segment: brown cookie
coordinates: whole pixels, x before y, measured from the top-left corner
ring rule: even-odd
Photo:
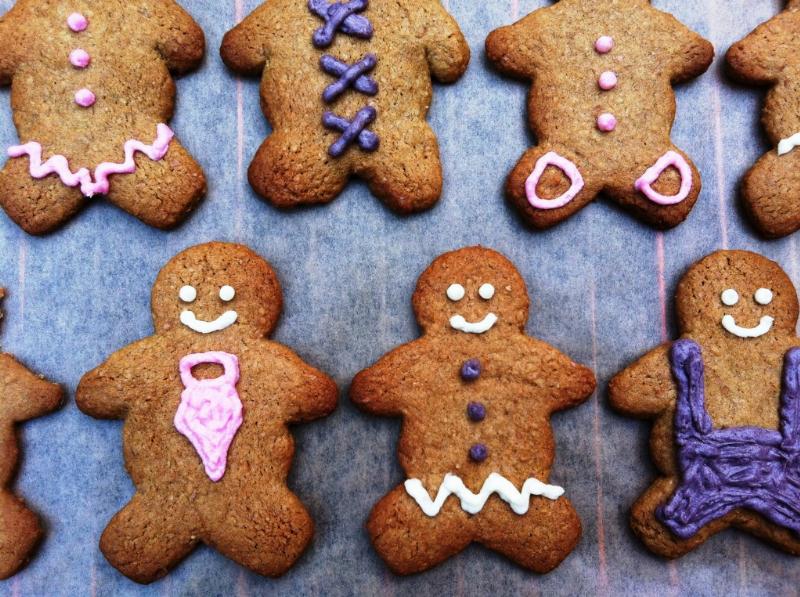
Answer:
[[[174,137],[167,124],[173,113],[176,89],[169,72],[180,73],[199,65],[205,48],[204,34],[190,16],[172,0],[18,0],[12,9],[0,18],[0,85],[12,85],[11,102],[20,144],[8,148],[9,159],[0,174],[0,205],[17,224],[31,234],[46,234],[63,224],[87,203],[87,197],[103,195],[114,204],[148,224],[165,230],[180,223],[196,205],[207,188],[201,168]]]
[[[15,430],[15,424],[42,416],[58,408],[62,400],[62,389],[57,385],[49,382],[33,373],[9,354],[0,354],[0,580],[8,578],[16,573],[27,563],[43,534],[38,516],[27,508],[23,500],[10,491],[17,467],[19,456],[18,439]],[[0,288],[0,301],[4,295],[4,290]]]
[[[355,377],[350,390],[351,400],[367,413],[404,418],[398,453],[407,480],[382,499],[372,511],[367,526],[375,548],[396,574],[421,572],[460,552],[474,541],[503,554],[524,567],[542,573],[552,570],[572,551],[580,537],[582,524],[562,488],[548,484],[555,446],[550,420],[552,412],[576,406],[588,398],[596,387],[593,373],[548,345],[525,335],[529,304],[525,283],[512,263],[495,251],[473,246],[439,256],[421,276],[411,302],[424,336],[392,351]]]
[[[800,343],[795,332],[798,316],[798,299],[792,282],[777,264],[757,254],[744,251],[718,251],[692,266],[678,285],[676,300],[680,340],[657,347],[610,381],[610,400],[613,407],[626,415],[655,420],[649,446],[660,476],[632,507],[631,527],[651,551],[668,558],[683,556],[716,533],[731,526],[745,530],[790,553],[800,556],[800,425]]]
[[[767,237],[775,238],[787,235],[800,229],[800,155],[796,148],[800,143],[800,23],[800,0],[790,0],[783,12],[759,26],[745,38],[732,46],[727,53],[727,64],[734,75],[744,82],[756,85],[770,86],[762,116],[762,123],[769,139],[776,148],[761,157],[745,176],[742,186],[742,195],[745,208],[757,229]]]
[[[713,61],[713,48],[710,43],[685,27],[672,16],[653,8],[648,0],[562,0],[550,7],[539,9],[514,24],[493,31],[486,40],[487,56],[501,72],[533,82],[528,102],[529,123],[540,144],[525,153],[507,179],[506,194],[530,225],[541,230],[558,224],[580,210],[601,192],[653,227],[672,228],[687,218],[701,190],[700,176],[689,157],[671,143],[670,133],[676,111],[672,85],[700,76]]]
[[[261,105],[273,131],[259,149],[249,169],[249,179],[254,190],[279,208],[329,202],[341,193],[352,174],[364,179],[372,192],[396,212],[411,213],[431,207],[441,197],[442,177],[437,139],[425,119],[432,99],[431,75],[440,82],[453,82],[465,72],[471,53],[458,26],[437,0],[354,0],[330,3],[326,0],[268,0],[224,37],[220,53],[228,67],[244,75],[262,74]]]
[[[190,248],[176,256],[161,270],[153,289],[151,303],[156,333],[115,353],[101,366],[83,376],[75,396],[80,410],[97,418],[124,418],[123,438],[125,463],[137,490],[129,504],[112,519],[101,537],[100,548],[111,564],[134,581],[148,583],[164,575],[203,541],[242,565],[265,576],[279,576],[288,570],[307,547],[313,535],[313,521],[297,497],[285,486],[295,447],[287,425],[324,417],[335,408],[338,393],[333,380],[306,364],[288,348],[266,339],[276,325],[283,303],[278,277],[267,262],[243,245],[211,243]]]

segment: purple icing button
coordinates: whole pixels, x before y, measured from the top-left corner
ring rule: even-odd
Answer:
[[[81,14],[76,12],[69,15],[67,19],[67,25],[72,31],[77,33],[82,32],[86,30],[88,26],[88,20],[85,16]]]
[[[484,420],[486,416],[486,408],[482,403],[478,402],[470,402],[467,407],[467,414],[470,420],[474,422],[479,422]]]
[[[470,448],[469,453],[470,459],[475,462],[481,462],[485,461],[488,457],[489,452],[487,446],[484,444],[475,444]]]
[[[76,49],[71,52],[69,56],[69,60],[72,66],[79,69],[83,69],[89,66],[91,59],[89,54],[85,50],[81,49]]]
[[[460,373],[463,380],[466,381],[473,381],[479,378],[482,370],[482,369],[479,359],[469,359],[463,363]]]
[[[84,88],[76,92],[75,97],[75,101],[80,107],[88,108],[94,105],[96,101],[96,97],[94,93],[89,90]]]

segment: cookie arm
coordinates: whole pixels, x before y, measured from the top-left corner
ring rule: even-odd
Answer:
[[[420,4],[415,13],[417,29],[421,31],[427,59],[433,77],[443,83],[454,82],[463,75],[467,68],[470,58],[470,50],[461,30],[455,20],[444,8],[439,0],[430,0]]]
[[[670,366],[669,358],[670,342],[656,348],[616,375],[609,383],[609,400],[613,408],[626,415],[639,418],[654,418],[675,402],[677,393]]]
[[[759,84],[774,82],[786,66],[787,62],[786,52],[794,50],[795,44],[785,42],[800,35],[800,13],[787,11],[760,25],[743,39],[733,44],[726,54],[726,61],[731,72],[742,81]]]
[[[0,17],[0,86],[9,85],[18,66],[23,57],[24,49],[24,42],[22,38],[22,32],[19,26],[19,14],[22,9],[20,8],[21,4],[17,3],[7,13]]]
[[[267,41],[269,36],[267,13],[270,3],[265,3],[254,11],[235,27],[226,33],[221,44],[220,53],[225,64],[232,70],[243,75],[255,76],[263,72],[269,52]]]
[[[368,413],[381,416],[399,416],[403,414],[403,406],[404,384],[409,382],[413,375],[411,369],[415,363],[419,363],[422,351],[410,349],[416,343],[411,343],[397,348],[383,356],[372,366],[359,372],[352,381],[349,393],[350,400],[361,410]]]
[[[205,37],[203,31],[190,15],[173,0],[153,0],[157,32],[156,37],[156,48],[165,60],[170,71],[180,73],[191,70],[199,66],[205,53]]]
[[[277,363],[271,374],[274,375],[274,371],[283,369],[286,373],[286,377],[289,381],[281,386],[283,396],[282,401],[287,407],[287,421],[293,423],[298,423],[312,421],[329,415],[336,409],[338,398],[338,389],[332,378],[304,362],[290,350],[280,347],[285,352],[279,358]],[[265,356],[267,362],[273,362],[274,355]]]
[[[543,54],[541,44],[536,32],[548,30],[540,24],[541,12],[537,11],[511,25],[499,28],[491,32],[485,41],[485,47],[488,58],[501,73],[516,77],[533,79],[537,58]]]
[[[551,401],[551,411],[557,411],[567,409],[579,405],[589,398],[595,390],[596,384],[595,376],[591,370],[573,361],[567,356],[551,346],[533,338],[526,338],[530,357],[526,359],[521,359],[518,365],[526,368],[522,375],[530,385],[537,390],[538,395],[543,389]]]
[[[59,407],[63,398],[63,392],[60,386],[50,382],[30,371],[10,355],[3,353],[0,357],[0,404],[9,409],[13,421],[19,422],[38,417],[50,412]]]

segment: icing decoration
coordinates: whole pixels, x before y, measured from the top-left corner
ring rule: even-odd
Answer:
[[[598,84],[601,89],[605,91],[611,90],[615,88],[618,82],[616,74],[612,71],[604,71],[600,76],[598,80]]]
[[[214,320],[210,321],[201,320],[197,318],[193,311],[189,310],[183,310],[180,316],[181,323],[193,331],[204,334],[207,334],[226,329],[235,323],[238,318],[238,312],[230,310],[225,312]]]
[[[489,313],[480,321],[475,323],[466,321],[464,317],[460,315],[454,315],[450,318],[449,322],[452,328],[465,333],[481,334],[489,330],[494,326],[498,319],[494,313]]]
[[[493,297],[495,293],[495,289],[493,285],[488,283],[484,283],[486,284],[481,285],[479,289],[478,293],[481,298],[485,300],[489,300]]]
[[[71,52],[69,56],[69,60],[72,66],[79,69],[83,69],[89,66],[91,59],[89,55],[85,50],[81,49],[76,49]]]
[[[734,289],[727,289],[721,293],[721,301],[727,306],[733,306],[737,304],[739,300],[739,296],[738,292]]]
[[[482,371],[481,362],[477,359],[469,359],[463,363],[460,372],[461,378],[465,381],[474,381],[480,377]]]
[[[233,439],[242,423],[242,404],[236,389],[239,378],[239,364],[236,356],[225,352],[207,352],[187,355],[180,360],[179,368],[181,380],[185,388],[181,395],[181,401],[174,418],[174,425],[181,434],[187,437],[201,458],[207,475],[215,483],[225,475],[228,451]],[[220,364],[224,370],[223,375],[214,379],[197,380],[192,373],[193,366],[207,363]]]
[[[488,457],[488,447],[484,444],[476,444],[470,447],[469,456],[472,461],[477,462],[481,462],[485,461]]]
[[[705,406],[704,365],[700,346],[692,340],[685,339],[674,342],[671,352],[671,367],[678,389],[674,424],[678,448],[678,459],[682,480],[674,495],[656,510],[656,517],[681,539],[691,538],[704,526],[738,508],[750,509],[778,525],[800,534],[800,472],[798,468],[800,445],[800,349],[792,348],[785,354],[780,413],[780,430],[746,427],[715,429]]]
[[[486,408],[482,403],[478,402],[470,402],[467,407],[467,414],[470,420],[474,422],[479,422],[484,420],[486,416]]]
[[[82,168],[75,172],[71,171],[66,157],[59,155],[52,156],[42,164],[42,146],[35,142],[10,147],[7,151],[9,157],[16,158],[28,155],[30,159],[30,173],[33,178],[40,179],[52,174],[57,174],[64,185],[71,187],[80,186],[82,194],[87,197],[107,193],[110,187],[109,176],[116,174],[129,174],[136,171],[135,152],[145,153],[152,161],[160,161],[166,154],[174,134],[166,124],[158,124],[157,129],[157,136],[152,145],[147,145],[137,140],[129,140],[124,145],[124,161],[120,163],[102,163],[95,168],[93,181],[92,173],[86,168]]]
[[[404,484],[406,492],[416,501],[423,513],[430,517],[437,516],[449,496],[453,495],[459,499],[461,508],[466,512],[473,515],[480,512],[491,495],[495,493],[508,504],[517,515],[525,515],[529,508],[531,496],[540,496],[555,501],[565,493],[562,487],[545,484],[534,478],[530,478],[525,481],[520,492],[510,481],[497,473],[490,473],[478,494],[472,493],[456,474],[446,474],[433,501],[419,479],[407,479]]]
[[[96,100],[95,94],[88,89],[84,88],[76,92],[75,97],[75,102],[82,107],[86,108],[90,107],[95,104]]]
[[[354,0],[329,4],[327,0],[308,0],[308,7],[316,15],[324,20],[325,24],[314,32],[312,39],[315,46],[319,48],[324,48],[331,45],[337,32],[341,32],[354,37],[365,39],[370,39],[373,34],[372,26],[368,19],[356,14],[365,10],[368,6],[368,0]]]
[[[180,300],[186,303],[190,303],[195,301],[197,296],[197,292],[195,288],[189,285],[186,285],[180,288],[179,295]]]
[[[756,327],[748,328],[737,325],[733,316],[729,314],[725,314],[720,322],[725,330],[732,334],[742,338],[756,338],[764,335],[770,331],[775,319],[768,316],[762,316],[759,323]]]
[[[598,116],[597,121],[597,127],[600,131],[605,132],[610,132],[615,130],[617,123],[616,117],[612,114],[608,113],[603,113]]]
[[[769,305],[772,301],[774,297],[773,293],[770,289],[764,288],[759,288],[754,295],[754,300],[759,304],[764,306]]]
[[[556,153],[551,151],[540,157],[537,161],[534,169],[526,181],[525,188],[528,201],[532,206],[538,209],[554,209],[562,207],[574,199],[584,186],[584,180],[574,163]],[[536,192],[541,177],[548,166],[554,166],[560,169],[571,181],[571,187],[560,196],[551,200],[541,199]]]
[[[328,153],[333,157],[340,157],[355,140],[363,151],[373,152],[379,148],[379,137],[374,133],[366,129],[377,117],[377,112],[373,106],[366,106],[358,111],[353,120],[349,121],[330,112],[324,112],[322,121],[325,127],[342,132],[340,137],[329,148]]]
[[[462,300],[465,295],[465,291],[464,287],[460,284],[454,283],[448,287],[446,293],[448,298],[452,301],[456,302]]]
[[[692,174],[691,169],[684,158],[678,153],[674,151],[668,151],[635,182],[634,186],[637,191],[641,192],[651,201],[660,205],[673,205],[685,200],[692,188]],[[682,181],[678,194],[669,197],[662,195],[654,190],[651,186],[668,167],[674,167],[679,171]]]
[[[780,141],[777,148],[778,155],[782,156],[792,151],[796,147],[800,146],[800,133],[797,133],[789,137]]]
[[[605,54],[611,51],[614,46],[614,42],[612,37],[608,36],[600,36],[596,41],[594,46],[597,53],[601,54]]]
[[[332,102],[351,87],[362,94],[373,96],[378,93],[378,85],[372,78],[365,74],[373,69],[377,63],[376,54],[368,53],[361,60],[349,65],[327,54],[323,55],[320,60],[320,64],[323,70],[328,74],[339,77],[337,81],[329,85],[323,92],[323,98],[326,103]]]
[[[67,19],[67,25],[72,31],[77,33],[82,32],[86,30],[88,26],[88,20],[85,16],[81,14],[76,12],[69,15]]]
[[[219,297],[222,301],[226,302],[230,302],[235,296],[235,289],[229,285],[225,285],[220,288]]]

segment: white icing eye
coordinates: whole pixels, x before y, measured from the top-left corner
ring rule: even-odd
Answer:
[[[465,295],[465,290],[463,286],[457,283],[449,286],[446,292],[448,298],[452,301],[460,301]]]
[[[197,296],[197,292],[194,286],[186,285],[181,288],[179,292],[179,296],[180,300],[186,303],[194,302]]]
[[[486,284],[481,285],[478,292],[479,296],[485,300],[491,299],[495,295],[495,290],[494,286],[488,283],[484,283]]]
[[[764,288],[760,288],[755,292],[754,299],[758,304],[763,305],[768,305],[772,302],[773,298],[773,293],[770,289]]]
[[[219,294],[220,300],[227,302],[231,301],[235,296],[235,289],[229,285],[225,285],[220,288]]]
[[[737,304],[739,300],[739,296],[738,292],[734,289],[727,289],[721,293],[721,298],[722,302],[727,306],[733,306]]]

